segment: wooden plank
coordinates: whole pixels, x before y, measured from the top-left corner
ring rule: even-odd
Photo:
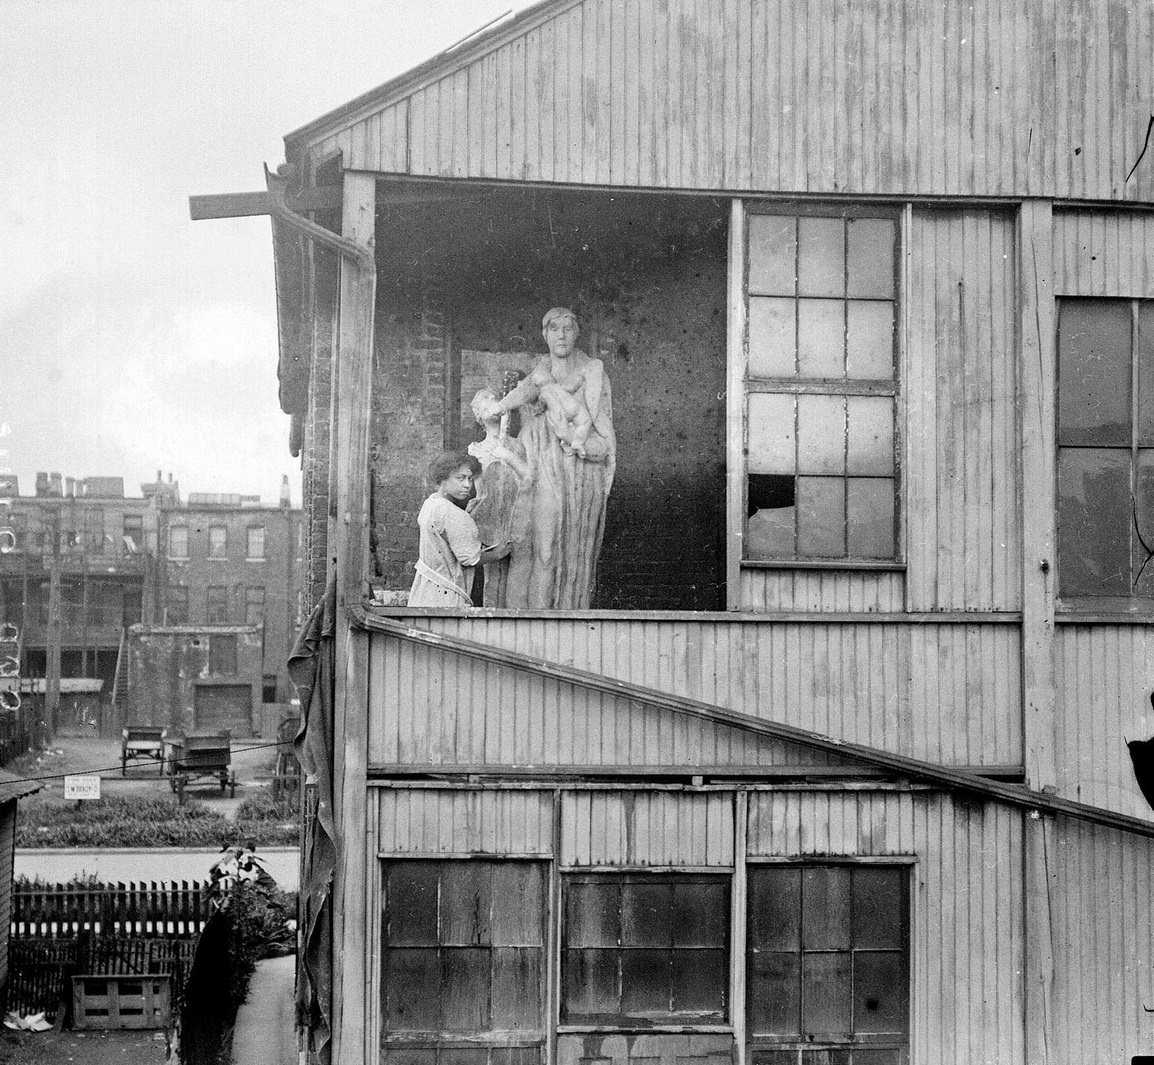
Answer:
[[[1055,451],[1054,441],[1056,372],[1052,285],[1053,241],[1052,208],[1044,201],[1028,201],[1020,209],[1018,231],[1019,307],[1019,394],[1024,398],[1019,408],[1022,557],[1022,647],[1024,738],[1029,786],[1036,789],[1053,788],[1057,779],[1054,756],[1054,624],[1055,604],[1054,569],[1056,540]]]
[[[746,321],[745,282],[745,215],[743,202],[735,197],[731,202],[728,247],[726,436],[727,442],[727,458],[726,605],[731,612],[741,609],[740,586],[744,533],[745,467],[745,399],[744,386],[746,363],[745,343]]]
[[[1054,1031],[1053,992],[1055,970],[1053,918],[1050,891],[1053,864],[1059,860],[1055,845],[1052,819],[1023,814],[1023,832],[1025,844],[1023,858],[1023,882],[1025,890],[1026,929],[1025,936],[1026,967],[1025,978],[1025,1040],[1026,1060],[1046,1065],[1052,1060],[1050,1038]],[[1066,951],[1070,942],[1066,939]]]

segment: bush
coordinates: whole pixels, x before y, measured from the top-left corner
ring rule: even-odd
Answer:
[[[266,790],[245,798],[238,807],[236,815],[237,820],[252,821],[264,821],[283,822],[285,819],[278,809],[277,805],[273,800],[270,793]]]
[[[18,807],[16,846],[31,848],[80,847],[219,847],[239,843],[255,846],[295,845],[299,838],[298,826],[251,818],[232,822],[194,799],[183,804],[171,799],[114,797],[79,805],[61,802],[39,804],[34,810]]]

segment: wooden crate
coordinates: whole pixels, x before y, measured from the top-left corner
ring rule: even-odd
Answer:
[[[171,1019],[170,976],[153,974],[83,974],[72,977],[74,1024],[77,1029],[159,1029],[168,1027]]]

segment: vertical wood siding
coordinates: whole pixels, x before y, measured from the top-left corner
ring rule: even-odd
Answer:
[[[562,793],[560,859],[564,866],[732,867],[734,859],[733,793],[711,793],[579,791]]]
[[[914,209],[906,256],[908,277],[903,318],[907,324],[903,374],[905,409],[904,472],[909,607],[915,610],[1012,610],[1020,608],[1020,589],[1016,399],[1015,260],[1013,218],[984,211],[935,212]]]
[[[8,974],[8,943],[12,912],[13,869],[17,801],[0,802],[0,989],[6,986]]]
[[[900,612],[905,609],[905,575],[899,572],[870,573],[779,569],[746,569],[740,571],[739,604],[744,611]]]
[[[1140,626],[1062,625],[1058,626],[1056,651],[1058,664],[1055,747],[1058,789],[1061,796],[1146,819],[1154,819],[1154,814],[1136,784],[1126,740],[1145,740],[1154,736],[1154,714],[1148,697],[1154,688],[1154,628]]]
[[[802,727],[819,733],[930,760],[959,765],[1018,764],[1022,761],[1018,631],[1013,625],[744,623],[455,618],[412,618],[428,628]],[[377,635],[372,636],[370,660],[370,759],[373,763],[594,765],[776,764],[823,759],[718,726],[475,660]]]
[[[654,187],[813,192],[1069,196],[1108,199],[1149,199],[1154,191],[1154,159],[1145,159],[1129,182],[1124,181],[1141,150],[1154,92],[1154,5],[1117,0],[1075,0],[1044,6],[1025,0],[928,5],[911,0],[812,0],[804,5],[761,0],[586,0],[554,6],[494,35],[489,45],[444,59],[444,73],[349,115],[326,133],[303,130],[306,146],[318,157],[340,149],[349,167],[383,172]]]
[[[1058,295],[1141,298],[1154,298],[1154,212],[1087,211],[1055,211],[1054,216],[1054,292]]]
[[[938,793],[772,791],[751,794],[748,845],[750,857],[916,856],[911,904],[912,1015],[911,1060],[929,1063],[964,1062],[1023,1062],[1023,973],[1022,814],[994,804],[966,806]],[[1092,1060],[1096,1058],[1054,1057],[1055,1061]]]
[[[382,788],[370,793],[370,800],[379,803],[379,827],[378,852],[391,855],[492,854],[551,855],[553,848],[552,795],[550,791],[528,790],[505,791],[452,789]]]
[[[1060,818],[1048,833],[1047,868],[1053,929],[1052,1061],[1061,1062],[1098,1063],[1129,1062],[1134,1055],[1149,1054],[1154,1041],[1154,1017],[1143,1008],[1154,1004],[1154,978],[1151,945],[1154,940],[1151,901],[1154,891],[1154,848],[1149,840]]]

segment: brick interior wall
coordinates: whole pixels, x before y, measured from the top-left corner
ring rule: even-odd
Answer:
[[[726,231],[727,206],[714,199],[486,190],[423,207],[394,208],[383,214],[378,239],[381,256],[372,438],[374,541],[377,570],[389,588],[407,589],[416,553],[416,513],[429,488],[423,475],[428,463],[445,445],[460,446],[483,435],[478,428],[467,438],[460,424],[460,351],[544,354],[539,318],[556,304],[572,306],[583,322],[579,346],[603,359],[612,384],[618,451],[617,474],[609,504],[594,607],[623,609],[718,609],[724,605],[724,470]]]

